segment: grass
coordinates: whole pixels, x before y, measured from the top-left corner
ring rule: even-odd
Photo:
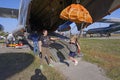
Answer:
[[[85,54],[84,59],[85,60],[93,63],[97,63],[96,64],[104,69],[107,76],[109,77],[113,80],[120,80],[120,40],[118,39],[80,39],[79,42],[80,40],[81,49],[84,54]]]
[[[120,37],[120,34],[111,34],[111,36],[118,37]]]
[[[5,42],[4,41],[4,40],[0,40],[0,44]]]

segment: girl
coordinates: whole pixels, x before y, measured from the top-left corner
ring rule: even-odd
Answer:
[[[76,66],[78,63],[78,62],[74,57],[78,54],[76,54],[78,49],[79,51],[80,49],[80,47],[77,41],[77,37],[75,36],[74,36],[70,39],[70,43],[68,47],[69,47],[70,51],[69,55],[69,59],[73,61]]]

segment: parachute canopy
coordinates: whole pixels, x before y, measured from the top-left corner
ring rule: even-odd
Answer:
[[[71,5],[67,7],[63,10],[62,11],[60,14],[60,18],[65,20],[69,20],[73,22],[80,23],[84,22],[88,23],[92,23],[93,21],[91,16],[87,10],[87,9],[82,6],[83,5],[77,4],[71,4]]]

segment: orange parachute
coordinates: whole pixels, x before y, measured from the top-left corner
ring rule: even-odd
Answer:
[[[60,14],[60,18],[65,20],[69,20],[73,22],[80,23],[84,22],[88,23],[92,23],[93,22],[92,18],[86,8],[85,9],[82,5],[78,4],[71,4],[71,5],[67,7],[63,10],[62,11]]]

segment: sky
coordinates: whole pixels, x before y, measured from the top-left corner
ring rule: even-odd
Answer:
[[[4,18],[0,17],[0,25],[1,23],[4,27],[4,31],[7,32],[11,32],[17,28],[18,20],[16,19],[8,18]],[[20,3],[19,5],[20,0],[0,0],[0,7],[11,8],[19,9],[19,7]],[[105,27],[109,26],[111,24],[107,23],[95,23],[93,24],[89,26],[87,26],[89,27],[84,30],[87,30],[91,28]],[[112,18],[120,18],[120,9],[118,9],[112,13],[110,13],[112,14],[105,17],[103,18],[109,18],[107,19]],[[75,26],[73,23],[72,25],[71,29],[72,28],[71,32],[74,33],[78,32],[77,31],[77,28],[73,26]]]
[[[16,29],[14,28],[17,28],[18,20],[17,19],[9,18],[4,18],[0,17],[0,25],[1,23],[4,27],[4,31],[7,32],[11,32]],[[10,8],[19,9],[19,4],[20,0],[0,0],[0,7]]]

